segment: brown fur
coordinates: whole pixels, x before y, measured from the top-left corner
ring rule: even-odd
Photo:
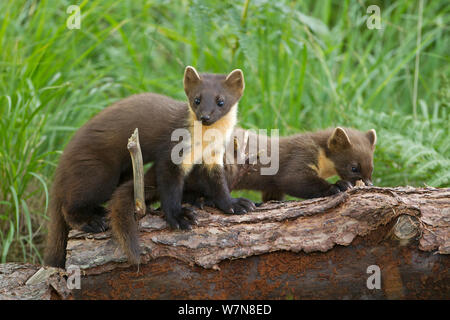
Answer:
[[[372,185],[371,179],[373,168],[373,154],[376,142],[376,134],[374,129],[364,132],[349,128],[337,128],[300,134],[279,139],[279,153],[280,157],[279,170],[275,175],[260,175],[261,166],[260,164],[253,165],[243,177],[238,178],[243,165],[233,164],[225,164],[225,171],[228,185],[232,185],[235,180],[239,178],[234,189],[241,190],[245,189],[262,191],[262,201],[277,200],[282,200],[285,194],[301,198],[311,198],[327,196],[343,191],[355,185],[356,181],[363,180],[366,185]],[[196,167],[186,181],[183,201],[198,204],[198,197],[205,197],[207,205],[214,205],[208,198],[208,188],[202,176],[198,171],[202,168]],[[236,128],[233,135],[237,137],[239,145],[245,145],[245,129]],[[332,184],[325,180],[336,173],[342,180]],[[156,180],[147,179],[146,186],[156,188]],[[157,193],[153,193],[149,202],[156,201],[158,197]],[[352,166],[358,167],[359,172],[355,173],[350,170]],[[147,174],[151,175],[154,169],[150,168]],[[268,145],[270,155],[270,139]]]
[[[362,180],[367,184],[371,184],[371,178],[373,167],[373,155],[376,139],[375,131],[371,130],[365,133],[354,129],[346,128],[337,128],[301,134],[280,138],[279,145],[279,170],[277,174],[266,176],[260,174],[261,165],[258,164],[243,177],[236,186],[236,189],[244,189],[259,190],[263,192],[263,200],[282,200],[285,194],[301,198],[311,198],[330,195],[342,191],[355,184],[357,180]],[[337,174],[342,180],[333,185],[324,180]],[[351,172],[351,168],[354,164],[360,172],[355,173]]]

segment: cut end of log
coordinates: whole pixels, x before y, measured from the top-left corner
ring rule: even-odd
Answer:
[[[397,221],[394,227],[394,235],[400,240],[409,240],[419,235],[420,231],[420,225],[418,219],[412,216],[406,215],[400,215],[402,216],[398,217]]]

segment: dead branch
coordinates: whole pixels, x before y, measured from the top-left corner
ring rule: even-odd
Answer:
[[[138,220],[145,216],[146,210],[144,192],[144,171],[142,154],[140,145],[139,141],[139,137],[138,128],[136,128],[134,132],[128,141],[127,147],[131,155],[133,171],[134,187],[135,212]]]

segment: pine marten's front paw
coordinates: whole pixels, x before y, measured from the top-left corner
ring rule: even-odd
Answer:
[[[173,229],[191,230],[192,229],[192,225],[196,225],[197,223],[195,215],[195,211],[193,208],[187,207],[182,207],[178,213],[173,215],[166,215],[166,220],[170,227]]]
[[[182,207],[182,211],[181,212],[183,221],[187,221],[189,225],[189,227],[187,228],[191,229],[191,225],[197,225],[196,213],[195,209],[194,209],[190,207]]]
[[[219,198],[213,200],[214,202],[215,207],[219,209],[228,214],[244,214],[248,212],[252,211],[256,209],[256,207],[253,202],[247,199],[243,198],[231,198],[231,202],[230,199]]]
[[[250,212],[256,209],[256,208],[255,204],[251,201],[245,198],[232,198],[232,203],[234,214],[244,214],[248,212]]]
[[[336,186],[340,189],[338,190],[343,192],[349,189],[353,188],[353,186],[351,182],[344,180],[340,180],[336,182],[335,185]]]
[[[344,192],[349,189],[353,188],[353,186],[349,181],[343,180],[339,180],[334,184],[332,185],[327,193],[327,195],[333,195],[342,192]]]

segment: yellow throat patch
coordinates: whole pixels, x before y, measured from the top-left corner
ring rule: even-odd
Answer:
[[[319,151],[317,159],[317,165],[315,164],[309,164],[309,167],[313,169],[317,174],[320,178],[325,179],[337,175],[337,171],[336,171],[334,163],[326,156],[324,149],[320,148]]]
[[[210,126],[204,126],[197,120],[194,112],[189,108],[189,130],[191,137],[191,143],[189,151],[183,158],[182,167],[186,175],[192,168],[193,164],[201,162],[208,168],[210,169],[216,165],[223,166],[223,158],[226,146],[232,133],[237,121],[237,111],[238,107],[236,103],[226,115]]]

